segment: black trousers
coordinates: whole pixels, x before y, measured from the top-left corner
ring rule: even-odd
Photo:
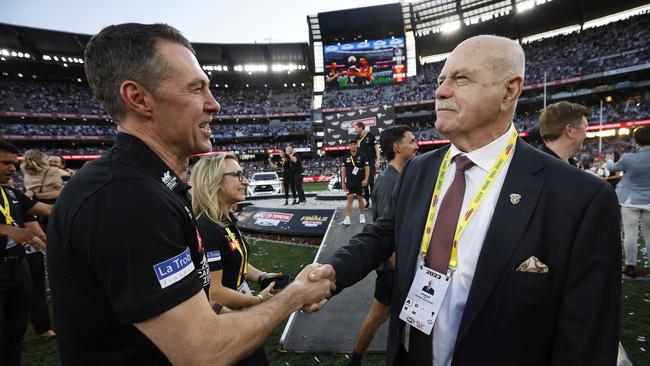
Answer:
[[[32,289],[31,278],[26,259],[23,258],[13,263],[6,263],[0,258],[0,364],[4,366],[20,366],[21,362],[22,344],[29,316]]]
[[[294,173],[294,183],[297,194],[300,201],[304,201],[306,200],[304,191],[303,186],[303,178],[302,173]]]
[[[292,196],[294,200],[295,201],[297,197],[296,192],[296,190],[294,174],[284,174],[283,177],[284,195],[286,200],[288,201],[289,194],[289,190],[290,188],[292,192]]]
[[[34,252],[36,253],[27,254],[27,260],[29,267],[32,280],[32,284],[33,288],[32,292],[30,318],[35,332],[38,335],[46,332],[51,329],[51,326],[49,312],[46,295],[45,268],[44,259],[44,254],[40,252]]]
[[[375,162],[369,162],[370,172],[370,174],[368,178],[368,186],[367,184],[364,188],[363,186],[364,197],[367,205],[369,204],[372,193],[372,191],[374,187],[374,181],[376,169],[375,166]]]

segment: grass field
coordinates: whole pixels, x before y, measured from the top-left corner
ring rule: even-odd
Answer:
[[[622,327],[621,340],[630,358],[634,365],[650,365],[650,345],[646,339],[650,337],[650,281],[638,281],[624,280],[623,285],[622,318]],[[261,241],[253,241],[252,246],[253,255],[251,261],[255,266],[266,271],[276,271],[288,274],[293,278],[307,264],[312,262],[318,248],[308,246],[276,243]],[[347,362],[347,355],[337,354],[319,354],[305,353],[301,354],[284,351],[280,349],[279,342],[285,323],[282,323],[267,339],[265,347],[269,361],[274,366],[296,366],[323,365],[344,366]],[[43,342],[36,338],[30,325],[24,343],[23,366],[60,365],[55,341]],[[364,365],[373,366],[379,366],[384,364],[383,354],[373,354],[364,356]]]
[[[328,182],[313,182],[311,183],[305,183],[303,184],[303,188],[305,192],[310,192],[327,190],[328,188]]]

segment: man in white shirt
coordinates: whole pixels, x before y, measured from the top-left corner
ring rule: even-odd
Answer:
[[[612,365],[616,360],[620,319],[620,231],[616,197],[609,185],[531,147],[519,138],[512,122],[518,98],[523,90],[525,56],[521,46],[509,39],[493,36],[477,36],[465,40],[452,52],[440,74],[436,98],[436,129],[451,141],[451,145],[411,159],[404,168],[385,214],[325,261],[333,267],[338,290],[354,284],[394,251],[396,256],[395,276],[386,365],[543,365],[556,364],[579,365]],[[426,296],[419,290],[432,279],[436,295]],[[318,270],[310,279],[320,278]]]

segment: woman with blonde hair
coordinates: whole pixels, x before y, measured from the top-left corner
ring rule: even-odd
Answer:
[[[267,300],[273,296],[273,289],[275,282],[272,282],[257,295],[253,294],[248,285],[248,281],[255,281],[261,283],[263,279],[281,277],[282,273],[266,273],[256,268],[249,262],[250,252],[249,244],[240,231],[232,211],[235,204],[244,200],[248,181],[233,154],[217,154],[201,158],[193,168],[189,182],[192,187],[192,204],[211,273],[211,282],[209,292],[209,300],[232,309],[240,309],[254,306]],[[236,365],[268,365],[263,347],[261,347],[247,358],[241,361]]]
[[[35,149],[29,149],[24,155],[23,162],[19,165],[24,176],[24,184],[26,191],[26,195],[43,202],[52,204],[57,199],[63,187],[63,177],[70,176],[70,173],[62,169],[55,167],[48,166],[47,157],[40,151]]]
[[[24,184],[26,191],[26,195],[44,203],[53,204],[60,194],[63,187],[63,177],[70,176],[68,172],[58,168],[49,166],[46,155],[34,148],[25,152],[23,160],[20,165],[21,170],[24,176]],[[51,326],[46,292],[44,254],[30,246],[25,247],[26,257],[30,270],[33,288],[32,293],[30,317],[35,332],[41,340],[52,340],[56,335]],[[38,220],[45,230],[47,223],[47,217],[42,216]]]

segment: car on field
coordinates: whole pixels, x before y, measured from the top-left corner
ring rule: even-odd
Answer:
[[[251,196],[272,195],[282,193],[282,184],[276,172],[261,172],[259,173],[254,173],[249,179],[248,191],[248,195]]]

